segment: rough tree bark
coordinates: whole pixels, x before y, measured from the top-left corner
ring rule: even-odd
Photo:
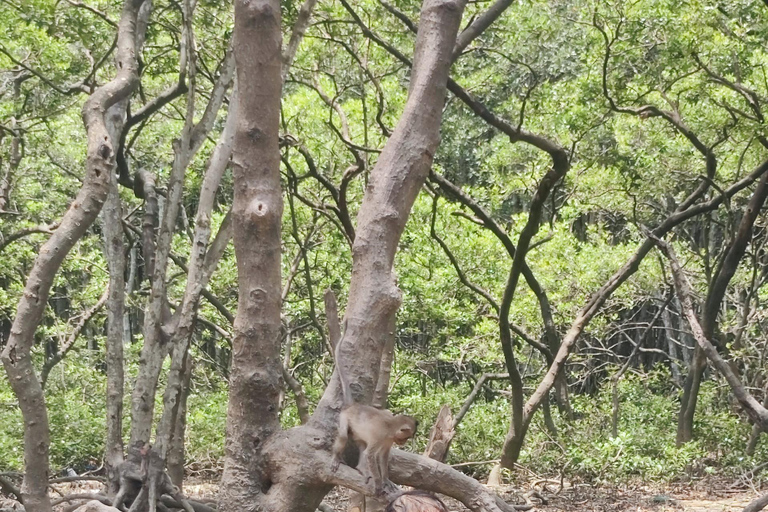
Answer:
[[[281,327],[281,230],[283,203],[280,181],[279,122],[281,87],[281,13],[279,0],[236,0],[235,5],[234,50],[238,88],[239,119],[235,133],[233,155],[234,195],[233,214],[235,251],[238,271],[239,297],[234,329],[224,471],[222,476],[219,511],[226,512],[249,510],[278,510],[263,505],[264,493],[276,484],[266,468],[263,449],[264,441],[280,429],[278,416],[281,381],[280,341]]]
[[[85,178],[81,189],[65,214],[59,226],[48,241],[43,245],[30,273],[12,325],[10,336],[1,357],[12,388],[19,401],[25,425],[25,474],[21,492],[28,512],[50,512],[51,504],[47,494],[49,439],[49,426],[42,388],[35,373],[30,354],[34,341],[34,333],[42,318],[54,277],[67,254],[95,220],[107,197],[110,174],[114,172],[114,142],[108,134],[105,117],[110,107],[130,95],[139,83],[135,50],[135,38],[137,14],[143,0],[126,0],[118,27],[117,54],[118,70],[114,79],[95,91],[83,105],[83,118],[88,137]]]
[[[126,261],[121,199],[119,193],[117,176],[113,171],[110,175],[108,194],[102,212],[102,225],[104,240],[104,250],[109,272],[107,305],[106,362],[107,369],[105,454],[106,490],[108,496],[113,497],[119,490],[119,468],[124,459],[123,432],[124,367],[124,327],[126,284],[125,279]],[[106,121],[107,127],[111,140],[118,141],[122,138],[130,98],[125,98],[112,106],[108,111]],[[145,0],[138,13],[135,41],[137,55],[143,46],[152,6],[152,0]]]
[[[280,432],[275,418],[279,396],[278,307],[272,296],[279,297],[279,265],[275,258],[279,245],[279,192],[276,144],[278,138],[270,136],[277,130],[275,76],[279,77],[278,56],[272,36],[277,40],[279,12],[277,2],[242,0],[236,7],[236,40],[242,37],[244,65],[238,60],[238,79],[252,84],[251,107],[241,104],[244,111],[236,139],[235,162],[238,173],[236,204],[243,219],[235,234],[242,236],[238,256],[245,264],[240,269],[240,304],[230,397],[227,451],[220,510],[248,508],[275,511],[313,510],[333,485],[343,485],[370,495],[373,489],[361,474],[345,465],[331,473],[331,446],[341,402],[338,380],[335,376],[308,425]],[[353,271],[347,315],[347,334],[339,364],[348,372],[354,393],[359,399],[370,402],[379,376],[381,355],[391,334],[391,320],[400,301],[391,264],[411,206],[428,173],[437,144],[449,60],[464,5],[464,1],[427,0],[422,7],[421,26],[416,45],[416,63],[404,114],[379,159],[358,217],[358,228],[353,251]],[[392,478],[459,497],[474,510],[511,510],[472,479],[422,456],[396,453],[391,458],[401,461],[405,471],[393,470]],[[353,343],[358,349],[354,367],[347,355]],[[250,189],[254,176],[261,177],[259,189]],[[263,172],[244,175],[248,164]],[[249,159],[238,157],[238,142]],[[273,260],[272,276],[263,268]],[[275,115],[270,126],[266,114]]]

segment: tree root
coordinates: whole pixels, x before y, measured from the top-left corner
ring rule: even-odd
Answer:
[[[767,493],[749,503],[743,510],[743,512],[757,512],[764,509],[768,504],[768,493]]]

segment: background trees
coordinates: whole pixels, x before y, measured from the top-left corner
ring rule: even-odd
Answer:
[[[492,477],[499,479],[518,461],[544,471],[562,467],[589,477],[632,475],[672,477],[707,456],[728,467],[748,452],[763,457],[766,449],[697,346],[678,296],[672,294],[672,273],[648,232],[671,242],[692,284],[703,331],[758,401],[765,400],[765,338],[763,333],[764,219],[757,206],[746,236],[740,227],[764,173],[765,7],[758,2],[668,4],[498,1],[468,4],[457,40],[434,163],[392,257],[403,302],[395,321],[390,312],[371,318],[381,336],[370,348],[388,353],[386,332],[396,332],[389,406],[414,412],[428,425],[445,402],[457,411],[476,384],[475,401],[460,423],[448,457],[451,462],[502,460]],[[281,13],[280,77],[270,73],[271,102],[261,99],[252,108],[272,108],[281,82],[278,149],[270,134],[268,151],[279,150],[283,213],[272,220],[273,249],[258,244],[232,210],[238,177],[225,169],[232,150],[234,87],[233,7],[205,2],[157,2],[125,17],[132,3],[44,1],[0,4],[0,22],[8,37],[2,44],[0,234],[0,332],[10,379],[0,381],[2,469],[20,469],[23,429],[15,406],[45,400],[50,418],[52,469],[84,468],[103,454],[106,428],[109,467],[122,463],[121,432],[131,445],[153,440],[178,483],[185,424],[190,469],[221,468],[227,379],[236,383],[239,369],[229,363],[242,332],[233,326],[240,285],[267,275],[245,269],[228,242],[233,235],[271,254],[269,368],[280,370],[261,397],[275,403],[267,430],[297,425],[317,408],[331,375],[330,336],[321,296],[330,287],[354,330],[367,308],[349,289],[365,191],[405,108],[421,6],[419,2],[320,2],[269,4]],[[88,201],[107,204],[98,223],[61,217],[77,194],[95,184],[99,192],[84,192]],[[124,92],[108,91],[133,69],[121,54],[136,47],[138,83],[126,82]],[[33,305],[39,319],[24,310],[35,299],[36,272],[51,282],[49,296]],[[81,109],[101,104],[104,127],[79,120]],[[267,165],[254,144],[238,142],[254,153],[233,165]],[[362,379],[379,372],[378,358],[359,360]],[[136,40],[127,44],[117,28],[135,17]],[[53,268],[37,270],[51,246],[60,248]],[[26,434],[44,442],[47,429],[42,420]],[[252,101],[266,86],[240,82]],[[110,184],[100,159],[117,166],[116,181]],[[18,391],[27,379],[35,395],[26,403]],[[364,381],[364,396],[381,395],[374,382]],[[27,473],[43,493],[45,477]],[[275,228],[281,220],[279,263]],[[119,411],[125,392],[132,406]],[[489,465],[468,468],[484,476]],[[508,378],[481,379],[486,372]],[[278,262],[283,280],[274,282]],[[290,386],[278,387],[280,373]]]

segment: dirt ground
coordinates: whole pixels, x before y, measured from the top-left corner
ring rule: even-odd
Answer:
[[[534,506],[533,511],[580,511],[613,512],[625,511],[638,512],[650,511],[657,512],[685,511],[692,512],[741,512],[748,503],[768,490],[748,489],[744,482],[723,481],[719,480],[671,485],[666,487],[635,485],[631,486],[597,487],[587,484],[570,485],[566,484],[560,489],[560,482],[546,481],[535,481],[522,484],[518,487],[501,488],[497,492],[510,504],[525,504],[525,495]],[[214,498],[217,492],[217,484],[199,482],[186,488],[186,492],[193,496],[208,499]],[[340,489],[329,494],[323,501],[337,511],[345,511],[349,494],[348,490]],[[459,502],[445,496],[441,496],[451,512],[463,512],[468,510]]]
[[[664,487],[643,485],[607,486],[595,486],[587,484],[561,484],[556,481],[538,480],[496,490],[508,503],[524,504],[527,498],[535,511],[581,511],[614,512],[624,511],[639,512],[649,511],[658,512],[684,511],[695,512],[740,512],[749,502],[768,490],[751,488],[747,482],[709,481],[676,484]],[[185,488],[185,492],[190,498],[214,503],[218,492],[217,482],[191,481]],[[91,482],[56,484],[51,498],[77,493],[89,493],[98,491],[98,484]],[[326,497],[325,503],[338,511],[345,511],[349,492],[342,489],[334,491]],[[18,503],[0,494],[0,512],[18,512],[22,510]],[[461,503],[446,497],[442,497],[451,512],[463,512],[467,510]]]
[[[694,512],[741,512],[749,502],[761,495],[760,489],[748,489],[744,482],[723,481],[719,480],[671,485],[666,487],[635,485],[631,486],[597,487],[588,484],[564,485],[562,489],[559,482],[549,481],[535,481],[522,484],[518,487],[506,487],[496,491],[510,504],[525,504],[525,495],[534,506],[533,511],[580,511],[613,512],[623,511],[640,512],[648,511],[659,512],[683,511]],[[187,486],[185,490],[190,496],[206,499],[214,499],[217,493],[217,484],[199,482]],[[349,494],[348,490],[340,489],[329,494],[323,501],[337,511],[345,511]],[[461,503],[445,496],[441,496],[451,512],[463,512],[467,510]]]

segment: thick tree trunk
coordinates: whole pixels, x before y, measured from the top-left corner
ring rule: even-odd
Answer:
[[[392,332],[392,318],[400,300],[392,269],[395,251],[409,212],[428,171],[437,145],[450,54],[464,6],[462,1],[428,0],[423,5],[419,35],[416,45],[416,62],[405,112],[378,161],[361,208],[353,252],[353,273],[346,319],[346,334],[339,364],[349,375],[354,395],[369,403],[379,378],[381,355]],[[236,346],[229,415],[227,462],[223,484],[222,509],[230,509],[237,505],[269,511],[294,511],[313,510],[333,485],[342,485],[371,495],[373,488],[360,473],[342,464],[335,473],[330,470],[330,446],[335,433],[340,402],[338,379],[334,377],[309,424],[280,433],[273,419],[279,388],[273,379],[280,364],[271,338],[264,336],[255,344]],[[473,510],[508,510],[476,482],[443,465],[416,455],[401,460],[399,453],[392,456],[402,464],[406,472],[393,471],[392,478],[461,497]],[[265,71],[250,77],[250,82],[261,86],[260,106],[268,105],[272,89],[262,83],[272,70],[263,67],[274,60],[270,51],[264,58],[264,38],[275,29],[271,21],[277,17],[277,6],[256,2],[250,10],[238,4],[236,30],[259,46],[242,48],[248,56],[262,56],[243,67],[238,60],[239,78],[244,79],[252,71]],[[246,267],[241,269],[241,309],[238,317],[245,324],[274,318],[276,330],[279,316],[271,311],[267,287],[252,291],[253,278],[264,280],[271,275],[267,271],[256,272]],[[262,128],[265,115],[241,122],[242,130],[253,134],[243,141],[252,149],[266,141],[275,141]],[[262,177],[262,197],[244,203],[245,212],[275,213],[267,200],[277,187],[272,178]],[[265,261],[272,252],[260,253],[271,246],[276,253],[279,233],[266,233],[258,239],[258,246],[239,256]],[[245,385],[235,371],[261,377]],[[347,353],[351,344],[360,348],[353,364]],[[257,295],[260,309],[247,305]],[[273,156],[262,154],[257,162]],[[254,345],[261,349],[255,358]],[[250,387],[250,394],[239,395]],[[254,333],[265,332],[261,326]],[[277,283],[264,283],[276,287]]]
[[[114,172],[114,142],[110,139],[105,120],[106,113],[111,106],[129,96],[138,84],[137,63],[135,52],[136,15],[143,0],[127,0],[118,27],[117,59],[120,65],[115,79],[96,90],[83,106],[83,117],[88,137],[86,172],[83,186],[50,239],[43,245],[30,273],[12,325],[10,336],[1,357],[12,388],[18,399],[25,426],[25,475],[21,490],[27,512],[50,512],[51,506],[47,493],[48,478],[49,426],[42,388],[36,376],[30,353],[34,342],[34,333],[42,318],[52,283],[65,257],[97,217],[107,196],[110,174]]]
[[[279,0],[236,0],[235,6],[234,51],[237,72],[239,117],[234,139],[233,164],[235,197],[233,209],[234,239],[238,270],[239,298],[232,357],[225,460],[221,486],[219,511],[238,512],[245,510],[278,510],[262,504],[264,493],[276,484],[266,467],[263,449],[266,440],[280,430],[278,415],[281,383],[280,337],[281,327],[281,222],[283,203],[280,181],[280,161],[278,141],[281,85],[281,13]]]

